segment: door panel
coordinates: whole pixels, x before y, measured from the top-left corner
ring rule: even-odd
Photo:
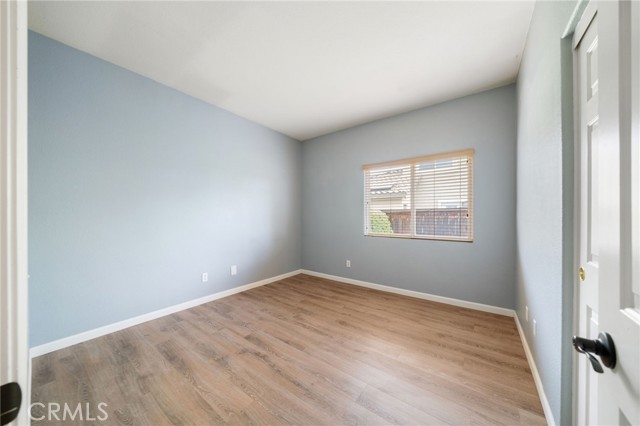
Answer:
[[[586,134],[587,138],[585,147],[586,151],[587,161],[586,167],[587,179],[585,193],[587,206],[586,217],[586,254],[585,259],[586,263],[597,270],[598,264],[599,240],[599,174],[598,170],[599,166],[599,141],[597,109],[594,113],[593,121],[587,124]],[[592,101],[597,104],[597,98]]]

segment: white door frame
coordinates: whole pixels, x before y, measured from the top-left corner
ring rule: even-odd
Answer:
[[[28,41],[27,18],[27,2],[23,0],[0,0],[0,189],[0,313],[2,325],[0,332],[0,383],[18,382],[22,389],[22,404],[16,423],[22,425],[30,424],[28,410],[30,398],[28,338],[28,320],[27,205],[27,82],[28,78],[27,65]]]

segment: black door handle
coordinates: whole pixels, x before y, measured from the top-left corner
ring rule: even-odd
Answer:
[[[15,382],[11,382],[0,386],[0,424],[5,425],[15,420],[18,415],[22,399],[22,394],[20,386]]]
[[[573,339],[573,346],[577,352],[585,354],[588,358],[594,370],[598,373],[603,373],[604,371],[601,364],[594,355],[599,356],[604,366],[613,369],[616,364],[616,352],[612,337],[608,333],[600,332],[597,339],[592,340],[574,336]]]

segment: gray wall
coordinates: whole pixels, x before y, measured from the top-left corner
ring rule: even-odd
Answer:
[[[29,40],[29,182],[30,344],[34,346],[236,286],[295,270],[301,266],[301,144],[297,141],[123,69],[31,32]],[[229,267],[238,264],[238,275],[231,278]],[[201,272],[209,272],[209,283],[201,283]]]
[[[352,128],[303,142],[303,267],[309,270],[444,296],[509,308],[514,308],[515,301],[516,103],[516,88],[511,85]],[[476,151],[474,162],[475,241],[471,243],[367,237],[363,236],[363,164],[455,150],[474,147]],[[345,268],[345,259],[352,260],[352,268]]]
[[[561,424],[571,424],[571,363],[572,295],[573,181],[572,80],[570,39],[560,40],[577,3],[570,1],[554,2],[538,1],[535,6],[518,80],[518,169],[517,235],[518,239],[517,276],[517,313],[536,362],[555,422]],[[537,324],[537,334],[533,336],[532,321],[535,317]],[[529,323],[525,319],[525,306],[529,306]]]

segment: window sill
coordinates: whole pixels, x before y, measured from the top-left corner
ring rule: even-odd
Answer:
[[[374,237],[391,238],[404,239],[427,240],[448,241],[455,242],[472,243],[474,242],[473,238],[459,238],[447,236],[437,237],[439,236],[420,236],[404,234],[374,234],[370,233],[368,234],[364,234],[365,237]]]

